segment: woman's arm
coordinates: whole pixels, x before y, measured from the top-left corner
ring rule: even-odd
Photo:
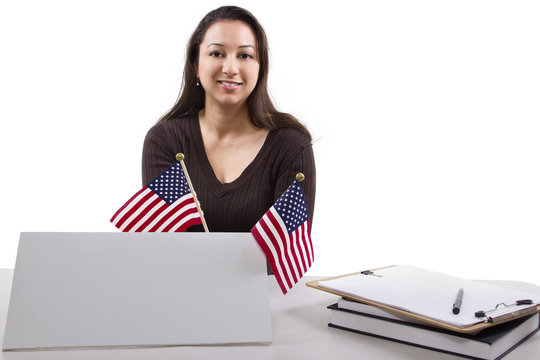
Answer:
[[[170,144],[166,133],[162,125],[158,123],[148,131],[144,141],[142,159],[142,178],[143,186],[148,184],[175,161],[175,154]]]

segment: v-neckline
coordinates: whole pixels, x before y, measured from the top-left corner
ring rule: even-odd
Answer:
[[[216,175],[207,155],[197,114],[192,119],[192,134],[199,161],[202,169],[208,182],[211,186],[216,194],[220,197],[232,190],[242,185],[243,182],[250,177],[260,163],[262,158],[267,154],[271,147],[271,143],[274,136],[274,131],[269,131],[263,144],[254,158],[235,180],[231,182],[222,183]]]

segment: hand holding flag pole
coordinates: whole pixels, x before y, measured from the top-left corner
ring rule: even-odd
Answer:
[[[185,157],[182,153],[178,153],[176,156],[176,161],[177,159],[180,163],[184,172],[188,185],[193,195],[195,202],[195,204],[199,213],[205,232],[209,232],[201,207],[194,189],[192,184],[186,167],[183,161]]]

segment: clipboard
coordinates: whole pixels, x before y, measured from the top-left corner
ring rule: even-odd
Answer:
[[[540,311],[540,305],[531,305],[527,307],[527,311],[509,312],[512,315],[508,315],[495,322],[491,322],[486,319],[479,319],[476,324],[465,326],[459,326],[427,316],[418,312],[408,311],[395,306],[391,306],[382,302],[364,297],[360,292],[354,294],[334,288],[329,288],[322,285],[325,282],[340,279],[351,279],[360,275],[377,277],[381,270],[394,268],[398,265],[393,265],[384,267],[332,277],[306,282],[306,286],[340,296],[349,299],[363,303],[420,321],[429,325],[465,334],[475,334],[487,328],[525,316],[531,315]],[[461,279],[466,283],[472,282],[489,286],[491,285],[478,281]],[[489,310],[497,304],[498,300],[494,299],[489,308],[484,310]],[[449,299],[449,310],[453,299]],[[440,276],[448,276],[441,273]],[[500,291],[506,291],[503,287]]]

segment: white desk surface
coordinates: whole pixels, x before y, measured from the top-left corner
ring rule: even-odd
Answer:
[[[40,351],[20,352],[0,352],[0,360],[10,360],[29,359],[33,360],[94,359],[136,360],[141,359],[231,359],[239,360],[246,359],[252,360],[280,359],[372,359],[451,360],[459,357],[340,330],[327,327],[329,311],[326,307],[337,300],[337,296],[306,287],[305,282],[318,278],[314,277],[303,278],[285,297],[281,292],[274,278],[269,276],[270,302],[272,316],[273,344],[210,346],[184,346],[161,348],[97,349],[87,350]],[[0,270],[0,344],[3,339],[10,293],[13,270]],[[537,333],[504,358],[504,360],[538,360],[540,352],[540,333]],[[527,283],[500,281],[490,283],[524,290],[540,294],[540,287]]]

